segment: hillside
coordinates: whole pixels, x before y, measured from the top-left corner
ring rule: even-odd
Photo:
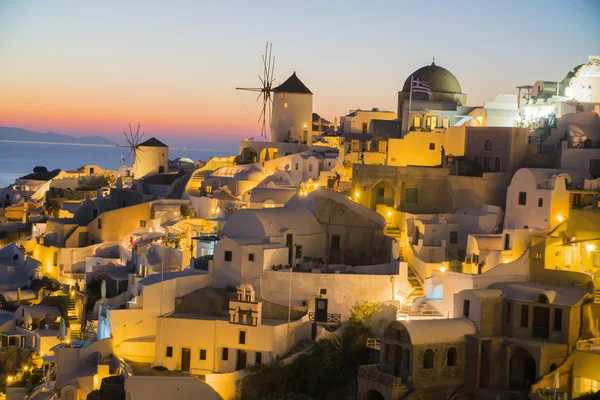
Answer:
[[[48,133],[41,133],[13,127],[0,127],[0,140],[4,140],[30,142],[66,143],[86,144],[105,145],[114,145],[115,143],[99,136],[78,137],[50,132]]]

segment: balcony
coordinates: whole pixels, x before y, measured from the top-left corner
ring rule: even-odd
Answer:
[[[393,375],[384,371],[392,371],[392,366],[387,364],[375,364],[373,365],[364,365],[360,366],[359,371],[359,377],[385,386],[392,387],[402,387],[406,385],[403,382],[402,378],[393,376]]]

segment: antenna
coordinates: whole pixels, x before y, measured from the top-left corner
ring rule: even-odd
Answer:
[[[129,133],[126,131],[123,132],[125,137],[125,141],[127,142],[127,146],[117,146],[120,147],[129,148],[130,150],[128,154],[124,159],[124,164],[127,165],[130,156],[133,155],[133,163],[139,160],[138,152],[143,153],[143,150],[139,149],[139,145],[145,133],[140,133],[141,125],[139,121],[135,134],[132,129],[131,124],[128,124],[129,129]]]
[[[250,91],[259,93],[257,97],[256,101],[262,100],[262,110],[257,122],[261,123],[261,136],[267,138],[267,125],[270,125],[272,113],[272,108],[273,102],[271,94],[273,90],[273,83],[275,80],[273,77],[274,73],[275,59],[272,55],[272,43],[266,43],[265,54],[261,56],[263,63],[263,73],[258,75],[262,87],[251,88],[237,87],[236,90]]]

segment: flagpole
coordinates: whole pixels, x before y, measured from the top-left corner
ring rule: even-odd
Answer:
[[[407,131],[409,131],[410,130],[409,123],[411,107],[412,107],[412,102],[413,84],[413,75],[411,75],[410,93],[409,96],[409,108],[407,114],[407,125],[406,123]]]

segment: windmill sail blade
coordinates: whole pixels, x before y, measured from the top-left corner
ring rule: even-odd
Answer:
[[[250,88],[236,87],[236,90],[252,91],[256,91],[259,92],[263,90],[263,88]]]

